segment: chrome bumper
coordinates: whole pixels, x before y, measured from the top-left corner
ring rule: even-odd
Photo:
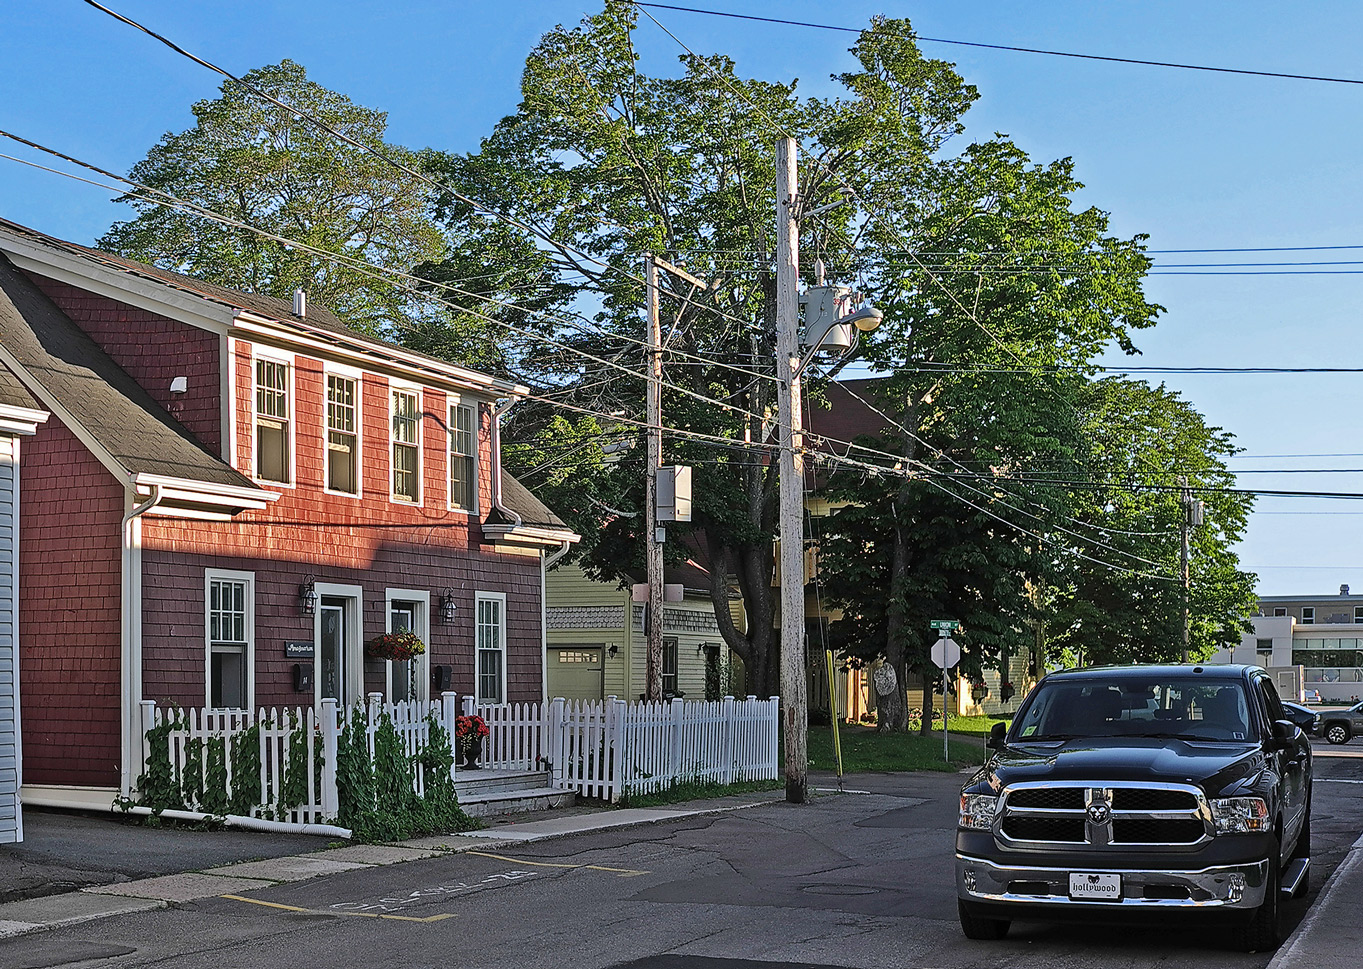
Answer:
[[[1265,901],[1268,861],[1190,870],[1138,870],[1083,866],[1072,868],[1031,867],[1022,865],[1001,865],[978,858],[956,854],[956,874],[958,897],[966,900],[1089,909],[1174,908],[1256,909]],[[1071,871],[1114,873],[1121,875],[1121,900],[1075,900],[1069,896],[1069,876]],[[1186,894],[1186,897],[1145,897],[1149,888],[1156,894]]]

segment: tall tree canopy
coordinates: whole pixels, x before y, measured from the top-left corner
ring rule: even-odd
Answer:
[[[180,133],[167,133],[131,171],[130,178],[148,187],[263,231],[365,263],[405,271],[446,254],[442,231],[429,215],[430,188],[422,179],[339,139],[232,81],[226,81],[220,97],[192,105],[196,126]],[[414,301],[398,285],[373,278],[371,274],[193,213],[131,194],[120,197],[139,213],[133,220],[114,224],[97,244],[104,249],[231,287],[286,298],[299,286],[353,327],[394,336],[406,328]],[[360,105],[309,80],[302,65],[287,60],[245,74],[245,83],[331,126],[353,140],[411,168],[419,164],[417,153],[385,141],[386,114]]]
[[[1072,501],[1065,483],[1030,483],[1022,511],[1007,511],[1001,487],[976,478],[926,483],[961,468],[988,476],[1038,467],[1077,468],[1087,455],[1086,387],[1095,355],[1114,344],[1133,351],[1132,333],[1153,324],[1160,309],[1144,297],[1140,283],[1148,265],[1140,240],[1110,237],[1105,212],[1072,204],[1079,186],[1069,159],[1036,165],[1004,135],[956,148],[975,90],[946,62],[922,56],[908,21],[877,19],[854,44],[855,69],[834,78],[844,93],[832,98],[802,97],[794,84],[746,79],[726,57],[682,55],[676,76],[643,75],[634,45],[635,9],[629,4],[611,3],[577,27],[551,30],[530,55],[522,80],[523,101],[470,156],[432,155],[432,171],[460,189],[437,202],[449,234],[497,256],[504,225],[467,205],[468,196],[489,202],[506,218],[537,232],[539,309],[581,315],[549,350],[524,342],[513,364],[573,406],[625,419],[573,431],[555,459],[546,449],[551,407],[524,407],[519,432],[536,438],[523,471],[550,467],[558,478],[546,487],[594,497],[562,504],[585,536],[584,564],[604,578],[618,578],[641,561],[641,448],[604,463],[601,450],[634,435],[644,395],[642,381],[611,366],[643,369],[640,259],[649,252],[680,260],[712,286],[702,294],[664,275],[665,391],[665,461],[694,465],[696,501],[688,545],[669,540],[670,553],[686,548],[709,566],[724,639],[744,660],[757,692],[776,686],[772,549],[776,520],[772,417],[775,408],[774,141],[788,133],[803,145],[798,203],[804,269],[820,257],[835,278],[860,284],[887,314],[862,353],[875,368],[892,375],[878,398],[892,421],[878,428],[878,452],[851,453],[881,470],[845,466],[832,484],[850,504],[834,518],[831,539],[849,628],[904,672],[921,666],[924,645],[914,617],[923,609],[970,601],[972,665],[1014,648],[1042,589],[1059,589]],[[886,553],[882,562],[859,554],[861,537],[838,559],[839,531],[857,517]],[[728,623],[730,580],[742,594],[747,630]]]

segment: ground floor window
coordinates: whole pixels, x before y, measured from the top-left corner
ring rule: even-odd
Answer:
[[[427,645],[428,652],[406,661],[386,661],[389,699],[394,702],[424,701],[428,695],[429,648],[428,619],[430,612],[430,593],[425,591],[389,589],[386,594],[388,610],[387,629],[390,633],[411,631]]]
[[[663,696],[667,698],[679,696],[678,687],[678,641],[674,639],[664,639],[662,646],[662,681],[661,685]]]
[[[497,593],[477,593],[475,622],[476,702],[482,704],[498,704],[506,701],[505,627],[505,595]]]
[[[219,709],[250,709],[253,699],[254,574],[246,572],[208,571],[205,576],[206,700],[209,707]]]

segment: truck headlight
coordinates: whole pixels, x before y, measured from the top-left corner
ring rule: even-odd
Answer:
[[[1231,797],[1211,800],[1210,806],[1217,833],[1222,834],[1263,832],[1270,829],[1270,825],[1268,807],[1264,799],[1256,797]]]
[[[972,830],[991,830],[998,799],[996,795],[988,794],[962,794],[960,798],[960,810],[958,824],[960,828]]]

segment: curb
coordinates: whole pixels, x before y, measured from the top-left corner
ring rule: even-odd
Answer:
[[[1291,969],[1298,949],[1322,916],[1333,893],[1345,879],[1355,874],[1355,869],[1363,869],[1363,835],[1350,848],[1343,861],[1335,868],[1318,895],[1310,911],[1269,963],[1267,969]],[[1320,969],[1319,959],[1312,959],[1309,964],[1315,969]],[[1359,876],[1363,876],[1363,871],[1358,871]]]

